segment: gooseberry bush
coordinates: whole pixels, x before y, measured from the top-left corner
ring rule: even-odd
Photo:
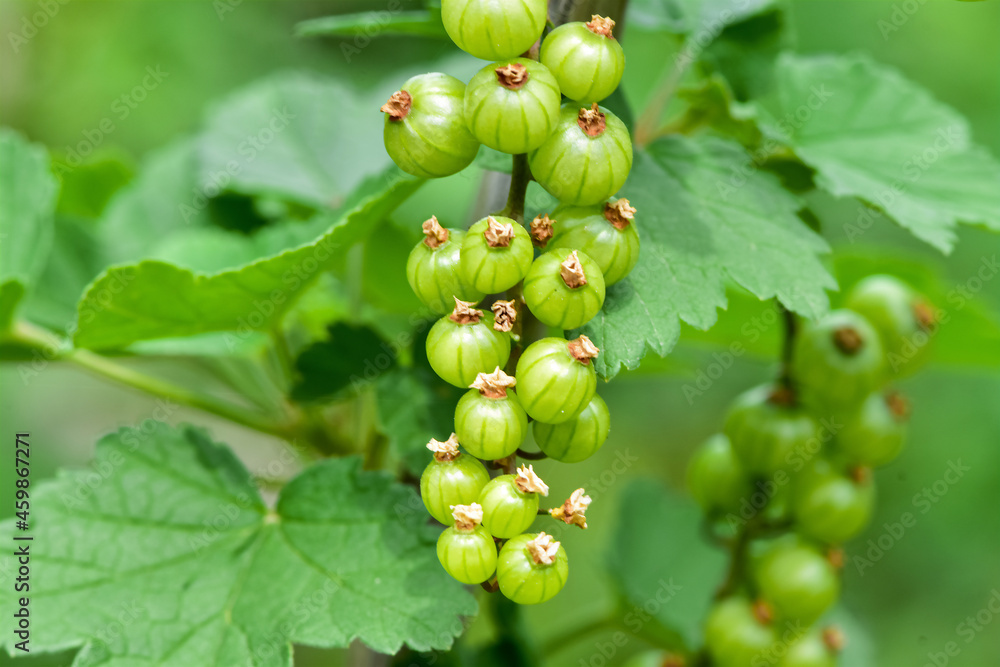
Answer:
[[[416,34],[442,45],[435,72],[397,56],[393,70],[367,90],[302,72],[270,77],[214,106],[199,133],[154,154],[129,185],[110,182],[101,163],[69,168],[13,130],[1,134],[0,351],[26,387],[59,362],[266,435],[283,447],[271,463],[255,469],[201,425],[173,425],[172,409],[102,437],[92,467],[31,483],[31,653],[73,650],[72,665],[291,665],[294,645],[395,654],[394,664],[562,664],[562,651],[604,625],[625,626],[634,645],[611,659],[618,663],[730,667],[873,666],[865,637],[839,603],[846,544],[866,528],[877,501],[878,468],[905,454],[910,405],[895,384],[926,364],[946,315],[935,279],[878,255],[830,253],[828,225],[860,238],[873,210],[944,253],[953,248],[959,223],[1000,231],[1000,164],[971,141],[966,121],[895,71],[862,56],[801,56],[788,49],[783,6],[769,1],[546,3],[540,0],[445,0],[389,17],[378,34]],[[735,336],[718,311],[762,301],[773,303],[782,329],[772,380],[740,395],[689,460],[686,498],[649,479],[623,480],[618,511],[600,510],[605,532],[585,530],[607,493],[577,472],[582,461],[611,465],[616,419],[599,392],[618,374],[675,372],[663,361],[681,340],[682,322],[710,345],[727,346]],[[524,606],[558,604],[560,594],[587,601],[597,585],[612,587],[615,619],[658,602],[638,623],[601,621],[583,628],[554,613],[543,646],[525,639]],[[301,34],[344,37],[343,55],[354,59],[368,17],[349,15],[307,21]],[[854,202],[852,219],[821,220],[811,203],[824,194]],[[571,562],[606,554],[608,582],[575,575]],[[269,129],[255,158],[235,163],[233,151]],[[659,449],[673,449],[672,426],[686,415],[663,413]],[[466,628],[489,623],[493,637],[465,644]],[[684,574],[683,600],[656,588]],[[20,603],[5,593],[0,610],[10,620]],[[0,647],[17,655],[18,636],[4,634]],[[950,128],[947,151],[934,148],[943,127]],[[109,626],[124,607],[142,611]],[[623,27],[644,37],[632,50]],[[390,49],[391,41],[376,39],[364,48]],[[3,539],[21,529],[5,521]],[[952,348],[966,344],[957,326]],[[150,375],[143,363],[167,363]]]

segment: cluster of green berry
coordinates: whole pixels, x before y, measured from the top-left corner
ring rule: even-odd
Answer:
[[[717,667],[746,667],[763,663],[787,667],[833,667],[844,637],[836,628],[788,634],[794,622],[809,628],[838,600],[843,553],[838,546],[859,533],[871,518],[875,496],[871,468],[889,463],[902,451],[909,405],[898,393],[884,389],[892,374],[886,361],[913,349],[905,369],[912,372],[922,359],[935,313],[926,300],[901,281],[889,276],[871,276],[857,284],[846,299],[845,307],[807,325],[794,337],[789,366],[779,382],[754,388],[736,399],[727,416],[723,433],[710,438],[694,455],[687,473],[690,490],[712,522],[726,520],[756,542],[749,542],[745,580],[734,590],[727,590],[711,610],[706,625],[706,646]]]
[[[536,217],[526,230],[518,206],[478,220],[467,231],[442,227],[435,216],[423,223],[424,239],[412,250],[406,266],[409,283],[424,305],[443,316],[430,329],[425,346],[430,367],[447,383],[470,390],[458,401],[452,437],[427,444],[435,456],[421,477],[421,496],[432,517],[449,526],[440,536],[437,553],[444,568],[460,582],[482,585],[524,605],[544,602],[557,593],[567,580],[568,562],[562,546],[546,533],[526,533],[540,512],[538,499],[549,491],[530,465],[517,467],[517,455],[576,463],[590,457],[605,443],[611,425],[607,406],[596,393],[596,373],[592,361],[600,351],[585,335],[569,341],[561,333],[588,323],[603,307],[606,286],[624,278],[638,262],[639,240],[633,224],[636,211],[626,199],[611,199],[626,180],[632,163],[631,139],[622,121],[596,104],[614,91],[622,76],[625,55],[612,34],[613,21],[595,15],[590,22],[565,24],[546,33],[538,51],[532,49],[547,28],[547,1],[442,0],[442,18],[449,35],[460,48],[477,57],[495,61],[478,72],[468,84],[438,72],[411,78],[383,105],[385,150],[401,169],[424,178],[449,176],[470,165],[482,144],[508,154],[561,204],[552,213]],[[581,487],[548,515],[567,524],[586,528],[585,512],[591,500]],[[550,335],[531,342],[525,333],[524,320],[531,317],[550,328]],[[540,454],[520,451],[530,423]],[[484,462],[505,472],[492,480]],[[488,296],[489,309],[476,308]]]

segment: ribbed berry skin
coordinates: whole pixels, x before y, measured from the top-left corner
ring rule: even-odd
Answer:
[[[571,355],[564,339],[551,337],[538,340],[527,347],[518,361],[515,374],[518,384],[518,394],[523,408],[533,419],[549,424],[558,424],[574,419],[588,404],[596,393],[596,372],[592,363],[583,364]]]
[[[605,442],[610,431],[610,416],[608,408],[603,399],[595,393],[588,405],[575,417],[560,424],[548,424],[538,421],[532,423],[534,438],[540,449],[551,458],[566,463],[580,462],[592,456]]]
[[[450,312],[454,306],[454,296],[464,301],[479,302],[485,294],[474,288],[464,280],[460,271],[460,254],[462,242],[465,236],[464,230],[448,229],[449,239],[436,248],[431,248],[423,241],[418,242],[408,257],[406,268],[408,282],[420,301],[433,311],[439,314]]]
[[[787,468],[796,454],[800,457],[812,456],[819,445],[818,434],[818,423],[802,409],[774,403],[769,398],[775,389],[774,385],[762,385],[745,392],[736,399],[727,415],[723,429],[731,444],[733,450],[744,469],[753,474],[770,475],[782,468]]]
[[[536,518],[539,505],[539,498],[537,493],[524,493],[515,485],[515,475],[501,475],[488,482],[483,488],[477,502],[483,507],[483,516],[482,525],[496,538],[511,538],[527,530]]]
[[[817,461],[815,465],[802,471],[800,475],[793,479],[790,507],[795,519],[797,531],[803,535],[825,543],[839,544],[858,534],[867,524],[872,514],[875,497],[874,485],[871,479],[859,482],[833,468],[825,461]]]
[[[514,391],[508,389],[506,397],[492,398],[485,397],[476,389],[472,389],[459,400],[455,414],[455,431],[459,440],[468,452],[483,460],[495,460],[511,455],[522,443],[527,433],[528,425],[527,416]]]
[[[751,495],[752,489],[749,479],[732,449],[728,438],[722,434],[716,434],[704,442],[694,453],[689,463],[687,473],[687,483],[689,491],[705,512],[719,511],[724,512],[734,512],[739,510],[742,501]]]
[[[573,22],[561,25],[548,34],[542,43],[540,51],[540,61],[552,71],[556,78],[563,95],[570,99],[583,104],[599,102],[609,96],[618,87],[624,71],[625,63],[624,51],[616,39],[592,32],[583,22]]]
[[[786,653],[774,667],[837,667],[838,662],[836,653],[830,649],[824,641],[821,633],[817,631],[810,631],[787,647]]]
[[[742,597],[731,597],[716,603],[710,611],[706,622],[705,635],[705,645],[715,661],[711,664],[721,667],[749,667],[762,663],[761,659],[778,639],[773,626],[761,622],[754,616],[752,602]]]
[[[848,310],[834,310],[817,321],[809,323],[796,338],[793,361],[793,375],[799,387],[802,399],[817,412],[823,414],[856,408],[884,379],[885,362],[881,343],[877,333],[870,323],[859,314]],[[845,352],[837,343],[839,332],[849,332],[857,335],[859,347],[851,353]]]
[[[552,598],[562,589],[568,578],[568,558],[561,545],[552,563],[548,564],[536,564],[526,547],[528,542],[536,538],[537,534],[523,534],[510,539],[502,548],[498,557],[497,578],[500,590],[504,596],[518,604],[539,604]]]
[[[547,16],[547,0],[441,0],[441,16],[446,31],[454,43],[462,50],[478,58],[486,60],[497,60],[513,57],[528,51],[543,32]]]
[[[929,355],[930,347],[930,333],[935,325],[935,313],[925,298],[899,279],[888,275],[873,275],[867,277],[854,286],[849,293],[844,306],[860,314],[871,323],[878,333],[887,356],[889,369],[895,373],[911,373],[921,367]]]
[[[566,104],[562,109],[558,124],[552,133],[539,148],[529,153],[529,164],[533,177],[547,191],[565,204],[590,205],[603,202],[615,194],[625,182],[631,168],[633,156],[631,140],[626,126],[607,109],[599,109],[605,114],[606,128],[602,134],[591,138],[583,131],[578,123],[579,104]]]
[[[482,490],[489,481],[489,474],[481,462],[472,456],[465,454],[461,454],[452,461],[432,461],[423,471],[420,481],[421,498],[429,513],[440,522],[446,525],[454,524],[451,505],[467,505],[477,501]]]
[[[576,249],[582,251],[598,264],[604,277],[605,286],[609,286],[625,278],[638,263],[640,247],[639,237],[634,224],[630,223],[623,229],[618,229],[608,221],[604,214],[604,208],[602,204],[591,206],[559,206],[549,215],[553,221],[553,237],[545,248],[550,250],[556,248]]]
[[[453,526],[442,532],[437,541],[437,555],[444,569],[455,579],[466,584],[479,584],[490,578],[496,570],[498,553],[494,539],[482,526],[476,526],[472,531],[460,531]]]
[[[473,136],[480,142],[496,150],[511,154],[525,153],[540,146],[553,130],[560,117],[560,91],[555,78],[544,65],[530,59],[515,58],[493,63],[483,68],[470,80],[465,92],[463,112],[466,123]],[[498,80],[496,69],[515,63],[526,67],[528,79],[520,88],[513,90],[504,87]]]
[[[837,448],[850,463],[872,466],[880,466],[889,463],[898,456],[904,445],[906,429],[905,418],[893,412],[885,394],[876,391],[868,397],[855,414],[845,420],[843,428],[836,434]]]
[[[488,293],[496,293],[510,288],[522,280],[531,266],[534,255],[533,247],[530,236],[523,226],[512,219],[494,215],[494,219],[503,224],[512,224],[514,231],[514,237],[508,246],[491,247],[484,236],[488,226],[487,219],[480,220],[470,227],[463,242],[461,252],[460,269],[466,282],[478,290]]]
[[[493,330],[493,316],[486,312],[476,324],[458,324],[446,315],[433,325],[426,340],[426,349],[428,360],[433,370],[448,383],[461,388],[468,388],[479,373],[490,372],[496,368],[505,366],[510,354],[510,339],[508,333]]]
[[[533,263],[524,279],[523,288],[524,301],[532,313],[544,324],[565,330],[577,328],[588,322],[600,311],[605,299],[605,285],[603,276],[598,264],[583,252],[578,252],[578,258],[586,278],[586,284],[571,288],[561,277],[562,264],[571,252],[564,249],[557,249],[540,255]]]
[[[442,73],[429,73],[416,76],[406,81],[401,89],[412,97],[410,112],[402,119],[394,120],[386,113],[383,135],[386,151],[395,163],[406,172],[422,178],[436,178],[455,174],[471,164],[479,149],[479,144],[463,121],[466,85],[457,79]]]
[[[753,574],[759,596],[772,605],[777,616],[784,620],[799,621],[809,626],[836,602],[840,592],[840,583],[837,571],[826,556],[813,547],[793,539],[779,541],[771,545],[758,559],[753,569]]]

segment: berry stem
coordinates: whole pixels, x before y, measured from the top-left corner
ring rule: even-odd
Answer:
[[[730,557],[728,570],[725,578],[715,595],[715,599],[722,599],[739,590],[745,581],[749,548],[758,528],[763,522],[762,514],[765,508],[760,508],[755,516],[750,518],[737,534],[729,547]]]
[[[527,187],[532,178],[529,167],[526,154],[517,154],[512,156],[512,171],[507,203],[502,214],[515,220],[521,224],[524,220],[524,212]]]
[[[541,451],[537,452],[527,452],[519,448],[516,451],[516,456],[526,460],[540,460],[548,458],[548,455]]]
[[[781,369],[778,380],[781,385],[794,393],[794,380],[791,373],[795,340],[798,333],[798,323],[793,312],[779,304],[780,309],[783,317],[783,326],[784,332],[781,356]]]

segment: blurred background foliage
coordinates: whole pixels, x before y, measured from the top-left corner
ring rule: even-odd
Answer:
[[[954,253],[946,257],[883,218],[853,243],[843,227],[857,215],[857,203],[811,193],[808,200],[836,254],[833,261],[842,289],[869,272],[892,270],[928,291],[956,320],[942,328],[936,357],[925,371],[899,383],[915,404],[909,449],[880,474],[878,512],[867,533],[848,546],[844,605],[863,645],[870,637],[880,665],[922,665],[948,641],[958,641],[957,624],[980,611],[1000,588],[1000,351],[1000,278],[976,279],[979,271],[1000,256],[1000,237],[962,226]],[[64,187],[59,210],[86,225],[103,211],[109,192],[129,182],[152,151],[200,130],[212,105],[253,82],[281,70],[302,69],[337,78],[376,97],[415,72],[438,68],[467,77],[478,66],[444,40],[394,37],[365,44],[352,39],[294,37],[299,22],[333,13],[385,9],[386,0],[321,2],[192,1],[98,2],[79,0],[65,4],[27,44],[5,44],[0,67],[0,122],[50,147],[57,159],[69,159],[110,118],[114,131],[103,133],[86,167]],[[625,481],[633,477],[655,477],[680,490],[688,454],[718,427],[727,404],[738,393],[772,375],[781,331],[772,306],[733,290],[730,308],[709,333],[687,329],[671,358],[625,374],[602,391],[613,413],[612,437],[598,456],[570,468],[540,461],[543,478],[551,469],[557,496],[583,482],[594,497],[590,531],[564,535],[574,562],[571,583],[551,604],[524,612],[529,640],[543,646],[567,628],[618,613],[605,565]],[[1000,3],[816,1],[787,3],[790,46],[802,53],[861,51],[897,68],[969,119],[975,141],[1000,154]],[[12,365],[0,369],[3,423],[33,431],[35,479],[53,475],[57,466],[85,466],[101,433],[154,415],[158,401],[63,367],[48,368],[25,387]],[[465,224],[475,203],[481,173],[475,172],[427,186],[377,233],[379,249],[363,248],[351,256],[365,278],[325,304],[331,316],[342,315],[362,298],[397,314],[385,327],[403,326],[405,310],[414,306],[401,271],[419,219],[444,196],[450,209],[436,212],[447,224]],[[633,15],[623,40],[629,62],[623,93],[634,111],[641,110],[676,48],[671,40]],[[647,648],[639,639],[615,646],[614,627],[595,625],[569,647],[550,653],[545,665],[591,665],[619,663]],[[252,467],[270,460],[281,444],[225,422],[175,406],[159,404],[172,421],[206,423]],[[693,615],[719,574],[708,566],[662,574],[682,588],[666,606]],[[674,555],[704,553],[691,517],[673,517],[650,545]],[[1000,617],[948,664],[974,667],[1000,664]],[[915,512],[918,523],[862,571],[854,564],[903,512]],[[922,513],[915,499],[958,460],[970,470]],[[39,7],[38,2],[2,1],[0,17],[6,42]],[[177,363],[137,359],[135,364],[174,378],[210,382],[203,369]],[[147,67],[160,68],[166,77],[134,106],[122,100],[147,76]],[[494,635],[489,606],[463,640],[472,647]],[[339,664],[347,653],[302,649],[301,664]],[[904,4],[918,7],[893,31],[884,26]],[[982,330],[982,335],[950,342],[949,327]],[[238,227],[247,219],[238,209],[222,217]],[[347,174],[358,154],[339,155]],[[67,664],[62,655],[30,664]],[[333,117],[331,123],[355,123],[352,117]],[[3,483],[10,484],[9,467],[3,466]],[[378,139],[363,144],[381,150]]]

